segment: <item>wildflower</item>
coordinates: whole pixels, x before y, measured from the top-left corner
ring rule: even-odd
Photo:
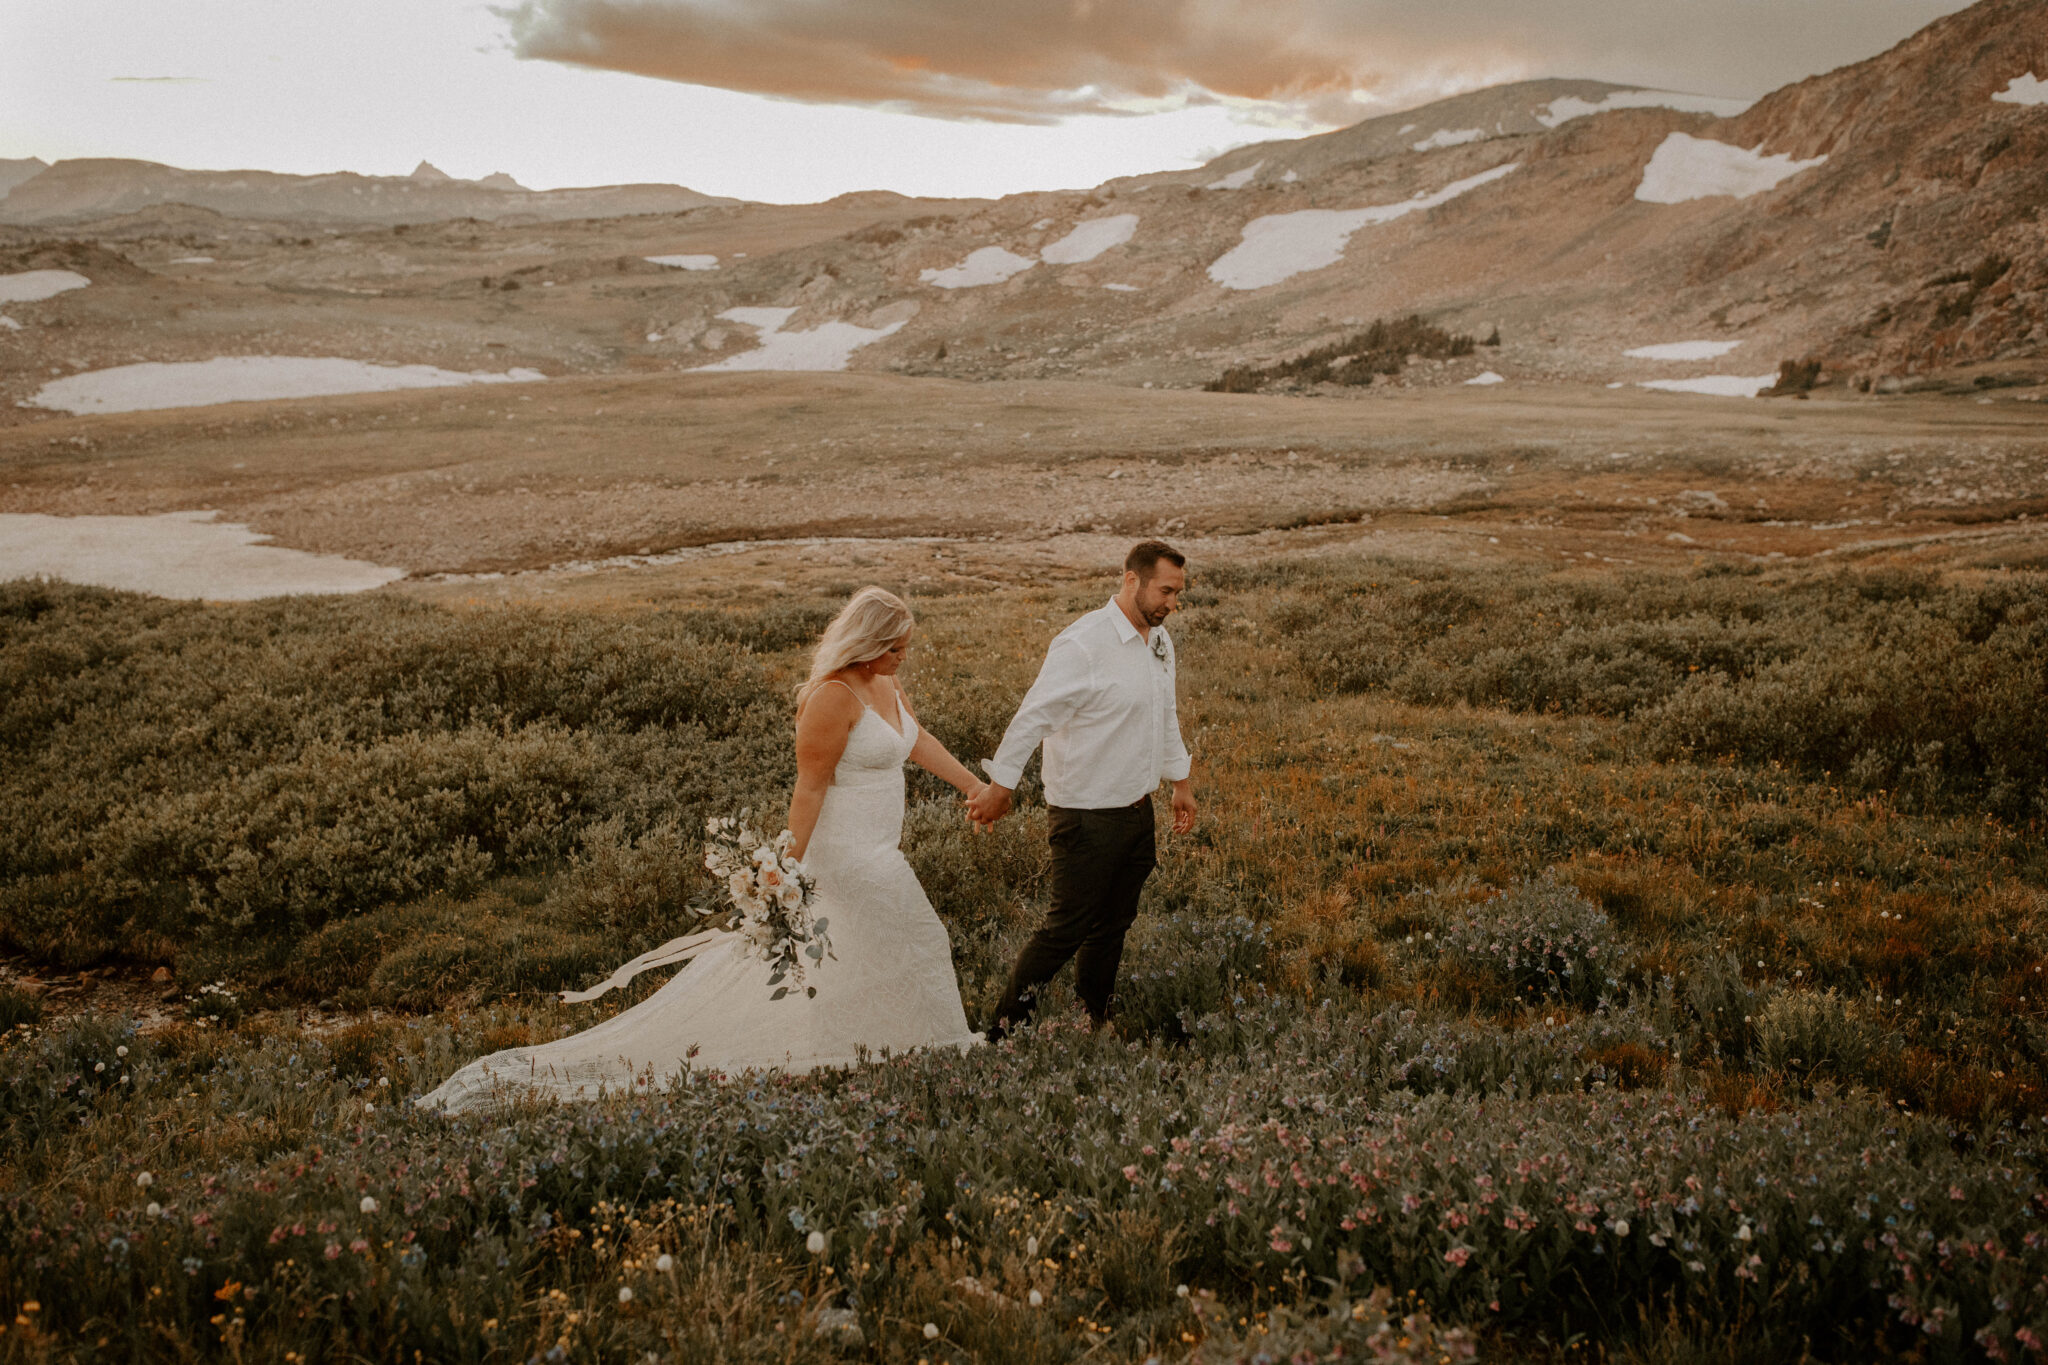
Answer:
[[[1616,1236],[1625,1238],[1629,1235],[1631,1228],[1629,1221],[1625,1219],[1615,1219],[1611,1225],[1612,1230]]]
[[[155,1178],[150,1171],[142,1171],[136,1177],[136,1183],[138,1187],[146,1189],[152,1186],[155,1182]]]
[[[1035,1235],[1026,1237],[1025,1248],[1028,1257],[1036,1257],[1039,1249],[1039,1239]]]
[[[674,1264],[673,1257],[667,1253],[662,1253],[656,1258],[655,1267],[659,1273],[668,1274],[673,1270]]]
[[[1027,1301],[1029,1306],[1033,1308],[1043,1307],[1044,1297],[1038,1289],[1033,1289],[1028,1292]]]
[[[146,1216],[153,1218],[161,1217],[163,1211],[161,1205],[155,1201],[151,1201],[146,1207],[145,1212]]]
[[[378,1202],[374,1196],[364,1195],[359,1204],[360,1211],[365,1214],[375,1214],[378,1210],[379,1206]]]
[[[1472,1254],[1473,1248],[1461,1245],[1452,1248],[1445,1253],[1443,1259],[1452,1266],[1462,1268],[1469,1260]]]
[[[1175,1292],[1177,1297],[1182,1298],[1188,1297],[1190,1291],[1188,1284],[1182,1283],[1177,1286]]]
[[[810,1232],[806,1240],[806,1248],[809,1253],[815,1255],[822,1255],[827,1249],[827,1239],[825,1233],[821,1231],[815,1230]]]
[[[1736,1240],[1746,1242],[1752,1240],[1753,1234],[1751,1224],[1744,1223],[1738,1227],[1734,1235]]]
[[[632,1288],[628,1286],[621,1286],[617,1293],[618,1302],[622,1305],[630,1304],[635,1296]]]
[[[923,1325],[923,1335],[926,1340],[937,1340],[940,1335],[940,1330],[935,1323],[928,1322]]]
[[[129,1049],[124,1044],[116,1047],[116,1056],[119,1058],[124,1058],[129,1054]]]
[[[106,1068],[104,1062],[96,1062],[94,1068],[95,1074],[99,1074],[104,1072]]]

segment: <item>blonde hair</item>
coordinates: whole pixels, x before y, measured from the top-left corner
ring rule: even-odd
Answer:
[[[851,665],[871,660],[885,653],[912,628],[915,620],[907,604],[894,594],[871,585],[858,591],[826,628],[815,651],[808,679],[798,691],[797,704],[799,712],[814,691],[834,674]]]

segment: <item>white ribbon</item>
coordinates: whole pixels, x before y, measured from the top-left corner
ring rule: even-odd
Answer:
[[[584,991],[562,991],[558,996],[563,1003],[579,1003],[594,999],[613,989],[625,986],[642,971],[683,961],[695,956],[706,947],[729,935],[732,931],[725,929],[712,929],[672,940],[633,959],[619,968],[597,985]]]

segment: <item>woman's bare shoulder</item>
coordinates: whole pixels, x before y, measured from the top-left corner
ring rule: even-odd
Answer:
[[[864,704],[848,685],[836,679],[828,679],[813,690],[804,702],[798,717],[799,726],[812,725],[829,726],[839,722],[849,725],[858,719]]]

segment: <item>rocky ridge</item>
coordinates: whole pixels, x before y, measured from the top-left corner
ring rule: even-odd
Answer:
[[[257,171],[198,171],[137,160],[96,158],[64,160],[8,185],[5,164],[0,164],[0,222],[40,226],[71,224],[179,203],[232,216],[340,225],[422,223],[454,218],[560,220],[672,212],[738,202],[672,185],[640,184],[543,191],[527,191],[502,172],[480,181],[456,180],[425,162],[408,177],[376,177],[349,173],[303,176]]]

